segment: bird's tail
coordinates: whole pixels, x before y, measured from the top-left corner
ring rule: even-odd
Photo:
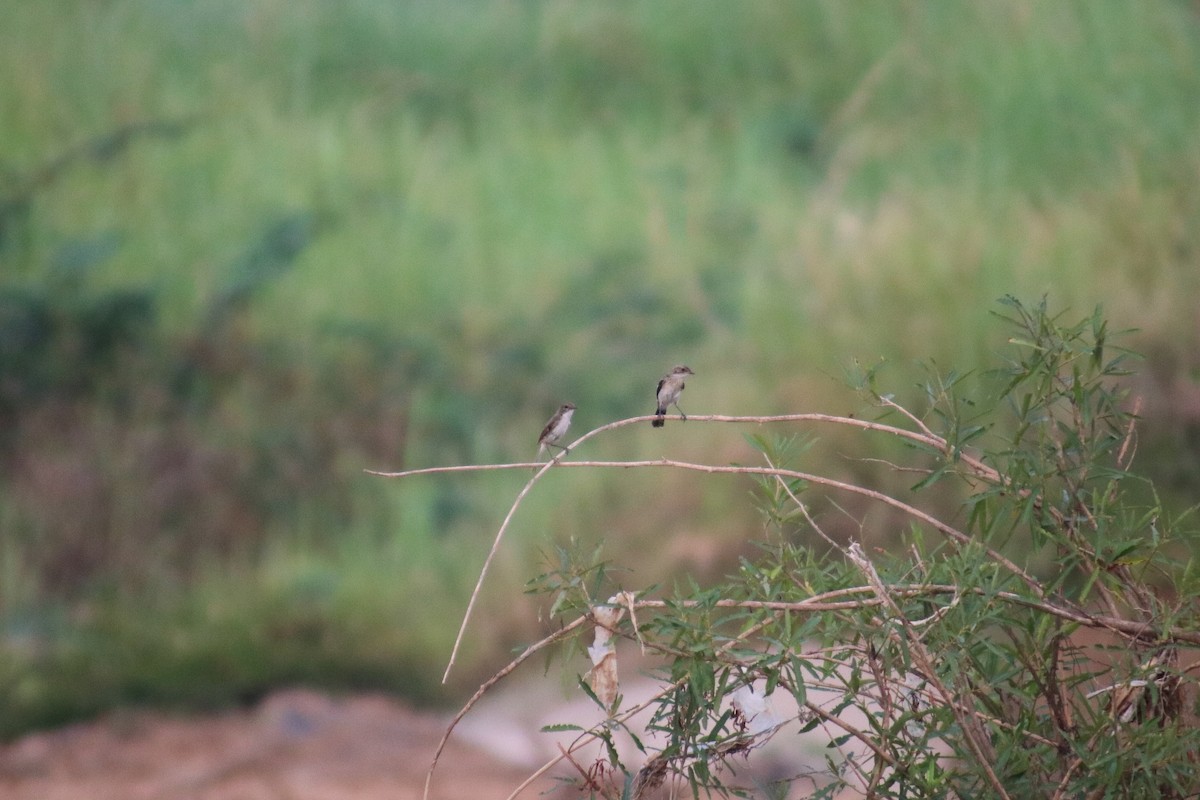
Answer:
[[[666,408],[661,406],[656,409],[657,418],[651,421],[652,426],[656,428],[663,427],[665,423],[664,417],[666,412]]]

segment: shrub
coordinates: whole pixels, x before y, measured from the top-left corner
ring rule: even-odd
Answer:
[[[665,784],[686,784],[693,794],[743,794],[736,769],[780,731],[806,732],[824,743],[824,759],[780,777],[780,797],[796,782],[813,798],[858,793],[873,797],[1194,797],[1200,736],[1194,724],[1192,651],[1200,645],[1193,573],[1186,540],[1175,534],[1180,518],[1160,507],[1149,484],[1132,473],[1137,418],[1120,386],[1130,354],[1115,345],[1100,310],[1076,324],[1008,297],[1001,317],[1012,331],[1008,358],[983,380],[993,400],[970,400],[964,395],[965,376],[947,375],[924,383],[928,405],[918,416],[878,391],[876,374],[862,373],[859,384],[881,414],[874,420],[808,414],[772,418],[688,417],[693,421],[840,424],[899,439],[910,447],[908,462],[893,467],[921,475],[904,498],[786,466],[780,443],[752,436],[766,466],[720,466],[674,462],[561,462],[571,466],[652,466],[757,475],[772,534],[738,572],[716,586],[687,585],[673,593],[621,587],[613,565],[563,549],[558,564],[530,584],[549,599],[560,629],[529,649],[481,689],[481,694],[525,659],[563,640],[569,654],[594,635],[589,653],[596,664],[578,685],[605,713],[598,726],[567,720],[552,730],[575,735],[561,750],[581,789],[598,797],[646,797]],[[838,493],[865,496],[909,516],[908,529],[886,531],[896,544],[887,553],[826,534],[824,519],[839,512]],[[645,703],[626,702],[619,689],[618,643],[625,639],[653,657],[657,692]],[[934,486],[962,495],[962,518],[946,522],[926,510]],[[616,744],[627,733],[635,756]]]

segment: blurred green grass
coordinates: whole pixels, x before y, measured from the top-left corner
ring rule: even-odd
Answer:
[[[1135,388],[1148,398],[1144,436],[1152,467],[1181,498],[1194,493],[1200,282],[1200,19],[1182,2],[733,3],[705,0],[383,2],[379,0],[178,4],[164,0],[56,0],[8,7],[0,34],[0,424],[0,605],[6,633],[0,693],[20,709],[6,733],[124,702],[229,702],[284,681],[381,684],[421,699],[443,698],[435,679],[493,531],[518,484],[512,476],[386,482],[360,470],[527,458],[544,418],[565,398],[578,403],[577,431],[648,410],[653,381],[676,361],[696,368],[687,410],[737,413],[858,408],[836,377],[848,361],[892,360],[901,392],[910,360],[974,368],[998,346],[989,311],[999,295],[1040,296],[1080,310],[1102,302],[1117,328],[1139,327],[1134,345],[1152,355]],[[493,605],[468,636],[472,649],[454,693],[536,626],[533,610],[511,600],[550,538],[607,539],[613,560],[644,563],[637,586],[683,567],[720,571],[759,525],[742,483],[571,473],[530,498],[489,588]],[[682,454],[733,461],[750,453],[726,431],[695,429],[653,437],[647,427],[594,445],[602,456]],[[829,440],[816,449],[828,469],[884,480]]]

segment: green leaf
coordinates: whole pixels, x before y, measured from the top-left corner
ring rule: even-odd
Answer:
[[[607,712],[607,707],[601,701],[584,678],[581,676],[577,676],[577,684],[582,690],[588,698],[589,698],[599,707]]]
[[[910,491],[917,492],[935,483],[943,478],[950,471],[949,467],[944,465],[933,471],[928,475],[910,487]]]

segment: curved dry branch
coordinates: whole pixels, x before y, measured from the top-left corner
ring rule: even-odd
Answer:
[[[817,413],[756,416],[694,415],[687,418],[687,422],[705,422],[743,424],[760,424],[795,422],[813,422],[842,425],[870,431],[885,433],[936,449],[948,456],[956,455],[981,478],[998,482],[1002,480],[1000,473],[976,458],[960,451],[957,455],[944,439],[935,435],[917,432],[887,424],[850,417]],[[369,474],[385,477],[400,477],[451,472],[463,472],[537,467],[544,465],[535,461],[509,464],[448,466],[423,468],[394,472],[363,470]],[[649,415],[615,421],[589,431],[570,445],[568,450],[572,450],[596,435],[610,430],[655,420],[657,416]]]
[[[517,510],[536,482],[553,466],[602,468],[669,467],[710,473],[751,474],[793,478],[866,497],[895,508],[929,525],[961,545],[967,545],[973,541],[968,535],[917,508],[878,491],[813,474],[770,467],[716,466],[664,459],[649,461],[561,461],[569,453],[588,440],[604,432],[652,420],[655,416],[640,416],[612,422],[589,431],[574,441],[566,450],[544,464],[527,462],[503,464],[438,467],[392,472],[364,470],[369,474],[385,477],[406,477],[424,474],[536,468],[536,472],[517,495],[498,531],[483,565],[461,622],[443,678],[445,683],[454,664],[484,580],[505,533]],[[819,422],[844,425],[894,435],[936,449],[949,457],[953,454],[947,442],[941,437],[856,418],[814,413],[762,416],[732,416],[720,415],[692,416],[689,420],[700,422],[735,423]],[[1040,584],[1017,565],[993,549],[982,546],[988,555],[1019,578],[1038,596],[1043,596]],[[1003,480],[995,470],[960,452],[957,456],[981,477],[995,481]]]

